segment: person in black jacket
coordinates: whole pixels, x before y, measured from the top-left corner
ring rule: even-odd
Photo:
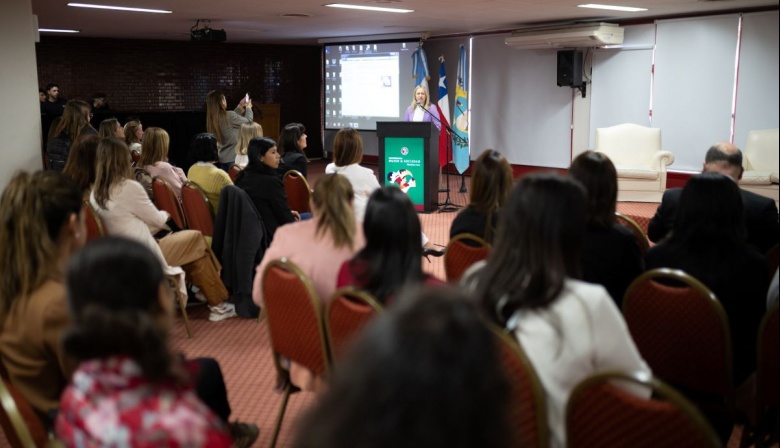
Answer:
[[[248,145],[247,153],[249,160],[247,167],[238,175],[235,185],[242,189],[247,193],[262,217],[265,227],[269,244],[277,228],[285,224],[300,220],[300,216],[297,211],[293,211],[289,208],[285,191],[281,180],[276,171],[279,165],[280,159],[276,144],[272,139],[264,138],[253,138]]]
[[[778,210],[775,202],[771,199],[743,189],[739,189],[744,207],[747,236],[746,242],[764,255],[773,246],[778,244]],[[706,154],[702,172],[718,172],[730,177],[736,182],[740,180],[743,172],[742,161],[742,154],[738,147],[730,143],[724,142],[713,145]],[[648,226],[648,236],[650,240],[656,243],[664,239],[672,228],[679,204],[682,188],[668,189],[664,194],[660,205]]]
[[[294,170],[298,171],[305,177],[307,177],[307,159],[303,151],[307,146],[307,137],[305,127],[299,123],[290,123],[283,128],[280,137],[280,146],[281,162],[277,170],[282,177],[288,170]]]

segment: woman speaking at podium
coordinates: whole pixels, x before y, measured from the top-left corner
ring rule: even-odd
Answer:
[[[416,86],[413,92],[413,97],[411,105],[407,109],[405,115],[405,121],[410,122],[433,122],[437,129],[441,130],[441,123],[437,107],[431,107],[427,90],[424,86]]]

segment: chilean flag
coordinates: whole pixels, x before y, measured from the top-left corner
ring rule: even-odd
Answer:
[[[445,63],[443,55],[439,57],[440,65],[440,70],[438,86],[438,101],[436,105],[442,125],[439,137],[439,164],[441,168],[448,163],[448,133],[446,129],[450,126],[450,111],[446,81]]]

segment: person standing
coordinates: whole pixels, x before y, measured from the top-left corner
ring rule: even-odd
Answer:
[[[239,130],[242,124],[253,122],[252,102],[244,97],[233,111],[227,111],[227,101],[222,91],[215,90],[208,93],[206,100],[207,114],[207,131],[215,135],[220,145],[219,150],[219,167],[226,170],[235,162]]]
[[[47,97],[47,101],[41,103],[41,113],[54,116],[59,116],[63,115],[65,106],[67,102],[65,98],[60,97],[59,86],[55,83],[49,83],[45,88]]]

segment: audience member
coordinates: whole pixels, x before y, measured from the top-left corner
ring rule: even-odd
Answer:
[[[345,176],[352,185],[354,193],[354,208],[356,219],[362,223],[364,217],[367,203],[370,196],[380,185],[373,171],[359,165],[362,161],[363,155],[363,144],[362,139],[358,131],[352,128],[343,128],[336,133],[333,145],[333,163],[328,164],[325,169],[326,174],[338,173]]]
[[[214,165],[218,160],[218,147],[216,138],[213,134],[205,133],[199,133],[191,140],[189,157],[195,163],[189,168],[187,177],[201,189],[207,198],[215,216],[218,208],[220,193],[224,187],[233,184],[228,174]]]
[[[77,100],[72,100],[67,102],[61,118],[54,129],[54,133],[55,137],[48,142],[46,149],[51,169],[62,170],[67,160],[71,145],[75,142],[82,136],[93,135],[97,134],[96,130],[89,124],[89,105],[83,101]]]
[[[275,232],[280,226],[300,220],[299,212],[290,210],[284,188],[281,180],[275,171],[279,164],[280,159],[275,142],[268,138],[262,138],[253,138],[248,144],[248,164],[245,169],[241,171],[236,179],[235,184],[247,193],[262,217],[266,232],[266,236],[269,243],[273,240]]]
[[[763,254],[778,242],[779,235],[778,224],[778,209],[773,200],[746,190],[740,189],[745,212],[745,221],[747,232],[747,243],[754,246]],[[734,144],[723,142],[712,146],[706,154],[702,172],[718,172],[730,177],[736,182],[741,178],[744,170],[742,166],[743,158],[741,151]],[[662,201],[648,227],[648,236],[650,240],[657,243],[665,237],[673,227],[682,189],[676,188],[665,191]]]
[[[91,244],[72,259],[67,274],[67,288],[73,324],[63,338],[64,351],[80,362],[71,385],[65,390],[56,422],[56,434],[66,446],[199,446],[231,447],[231,441],[227,426],[197,397],[185,362],[170,351],[168,341],[174,303],[161,266],[155,255],[140,243],[121,238],[107,237]]]
[[[442,285],[441,281],[427,274],[423,273],[421,263],[423,252],[420,242],[420,220],[409,197],[398,188],[388,186],[375,190],[369,200],[363,224],[366,245],[352,259],[344,262],[338,272],[337,287],[352,285],[373,295],[380,303],[389,304],[403,286],[423,284]]]
[[[281,156],[281,161],[280,166],[277,170],[282,177],[288,170],[295,170],[301,173],[305,178],[307,175],[307,166],[308,160],[304,152],[307,145],[307,137],[305,127],[299,123],[290,123],[283,128],[280,137],[280,144],[279,148]]]
[[[168,234],[157,241],[152,234],[162,230],[168,230],[173,223],[167,212],[158,210],[152,203],[141,184],[128,178],[130,174],[130,157],[125,143],[115,138],[101,140],[98,148],[95,186],[89,200],[100,217],[108,234],[125,237],[139,241],[154,252],[162,264],[166,275],[176,279],[179,293],[186,296],[184,272],[197,289],[196,298],[208,302],[210,310],[209,321],[218,321],[236,316],[234,306],[226,301],[228,293],[219,277],[220,266],[200,232],[191,230],[184,230]]]
[[[240,126],[245,123],[249,123],[253,121],[252,103],[250,99],[247,103],[246,98],[242,98],[237,107],[232,111],[226,111],[227,103],[224,95],[221,91],[215,90],[208,93],[206,100],[207,117],[206,127],[208,132],[214,134],[220,144],[219,156],[220,168],[226,170],[235,162],[236,156],[236,148]]]
[[[91,108],[93,116],[92,123],[102,123],[102,121],[115,115],[115,112],[110,107],[106,99],[106,93],[98,92],[92,95]]]
[[[46,101],[41,103],[41,113],[54,116],[58,116],[63,115],[65,108],[66,102],[65,98],[60,97],[59,86],[55,83],[49,83],[45,88],[47,99]]]
[[[587,228],[584,236],[581,255],[583,281],[600,284],[605,287],[619,308],[626,290],[632,281],[643,272],[643,261],[641,251],[636,238],[627,227],[617,222],[615,213],[618,187],[616,169],[610,159],[602,152],[586,151],[575,158],[569,169],[569,174],[585,187],[587,199]]]
[[[159,177],[164,180],[171,186],[177,196],[181,201],[181,187],[189,180],[181,168],[173,166],[168,162],[169,140],[169,135],[163,128],[151,127],[145,131],[142,146],[141,156],[137,164],[147,171],[153,177]]]
[[[43,88],[39,88],[39,101],[40,103],[44,103],[48,100],[46,92]]]
[[[0,271],[2,275],[0,286],[0,320],[2,327],[0,334],[0,357],[10,380],[49,428],[52,415],[59,406],[60,395],[70,379],[75,364],[67,359],[61,347],[60,338],[69,323],[68,308],[63,280],[65,267],[70,256],[84,244],[86,239],[85,219],[80,191],[73,183],[59,172],[48,171],[32,173],[18,172],[13,176],[0,197],[0,207],[3,217],[0,227]]]
[[[124,127],[120,123],[118,119],[111,117],[112,118],[107,118],[101,121],[98,132],[98,136],[102,138],[116,137],[124,141],[125,139]]]
[[[603,287],[579,281],[581,266],[580,250],[586,225],[586,203],[585,192],[579,183],[569,178],[550,175],[529,175],[522,179],[514,188],[500,216],[495,243],[487,260],[476,263],[467,274],[464,281],[472,289],[487,318],[515,336],[534,367],[545,392],[551,447],[565,447],[565,407],[573,387],[590,375],[605,370],[622,369],[649,373],[649,368],[641,357],[614,302]]]
[[[472,166],[472,176],[469,203],[453,220],[450,231],[450,239],[461,233],[471,233],[484,239],[490,243],[493,239],[499,210],[505,203],[513,184],[512,170],[506,158],[496,150],[487,149],[481,153]]]
[[[764,314],[769,277],[768,266],[764,257],[747,246],[745,239],[745,224],[742,200],[743,196],[733,179],[716,172],[706,172],[692,177],[682,190],[676,208],[674,225],[669,237],[647,251],[646,269],[669,268],[681,269],[702,282],[714,293],[724,308],[729,319],[733,349],[734,381],[737,386],[755,369],[756,341],[759,323]]]
[[[343,364],[337,366],[327,390],[298,425],[295,448],[368,447],[376,448],[405,447],[448,448],[502,448],[511,446],[509,427],[509,384],[502,371],[494,336],[486,328],[462,292],[452,289],[435,289],[405,297],[402,304],[380,316],[367,327]]]
[[[263,131],[261,125],[252,121],[251,123],[243,123],[240,128],[236,152],[235,164],[243,168],[248,164],[247,148],[250,141],[256,137],[263,137]]]
[[[88,201],[91,190],[95,181],[96,165],[96,156],[98,144],[102,140],[97,136],[92,135],[80,138],[69,152],[67,161],[63,169],[62,173],[77,185],[82,194],[83,199]]]
[[[140,154],[142,151],[142,141],[144,133],[142,123],[138,120],[130,120],[125,123],[124,128],[125,142],[130,151],[134,151]]]

